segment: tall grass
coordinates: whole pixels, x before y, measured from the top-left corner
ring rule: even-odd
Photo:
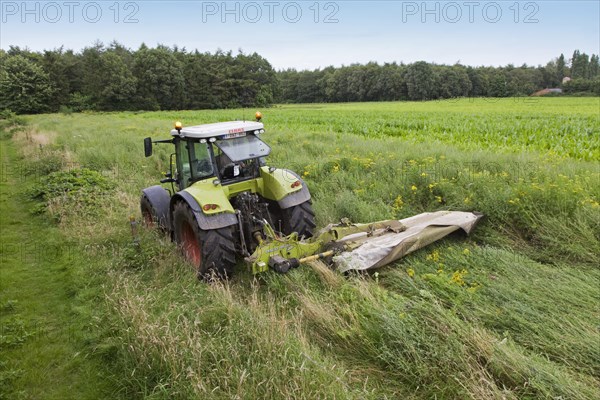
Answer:
[[[557,398],[588,399],[600,397],[599,308],[599,174],[597,98],[584,99],[540,99],[533,103],[513,100],[293,106],[263,110],[267,132],[263,137],[273,148],[270,164],[291,168],[303,176],[311,190],[320,227],[346,216],[357,222],[406,217],[424,211],[448,209],[477,210],[487,215],[471,238],[453,237],[367,277],[342,277],[317,263],[281,276],[270,272],[255,279],[241,265],[231,283],[208,285],[197,282],[168,239],[145,229],[139,230],[140,248],[133,244],[128,217],[139,216],[137,199],[141,188],[154,184],[168,168],[169,147],[159,147],[153,158],[143,159],[142,137],[167,137],[172,121],[182,120],[185,125],[249,117],[249,110],[29,116],[31,132],[14,136],[25,156],[41,167],[54,156],[53,169],[93,168],[116,185],[96,213],[62,213],[61,227],[93,261],[80,270],[93,275],[104,285],[106,304],[99,305],[98,328],[106,330],[105,340],[96,344],[108,360],[124,371],[119,389],[132,397],[167,398],[497,398]],[[35,135],[52,137],[51,142],[40,147]]]

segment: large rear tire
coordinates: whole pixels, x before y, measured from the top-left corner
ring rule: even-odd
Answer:
[[[315,215],[312,206],[312,202],[310,200],[283,210],[282,211],[282,229],[284,234],[288,235],[296,231],[300,237],[311,238],[314,234],[314,230],[316,226],[315,221]]]
[[[210,280],[215,278],[224,279],[230,278],[233,274],[236,262],[235,257],[235,247],[232,228],[228,227],[210,230],[202,230],[198,225],[191,209],[186,202],[180,201],[175,204],[173,214],[174,239],[180,248],[187,261],[194,265],[199,279]]]

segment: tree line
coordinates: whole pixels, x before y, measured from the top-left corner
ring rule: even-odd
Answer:
[[[409,64],[386,63],[382,65],[377,63],[355,64],[338,68],[330,67],[322,69],[298,71],[292,68],[278,73],[278,91],[276,97],[277,102],[303,103],[318,102],[390,101],[399,100],[426,100],[462,97],[497,97],[526,96],[545,88],[562,88],[566,94],[591,94],[600,95],[600,68],[598,55],[589,56],[576,50],[568,63],[563,54],[543,66],[534,67],[525,65],[518,67],[511,65],[500,67],[477,67],[465,66],[458,63],[454,65],[438,65],[422,61]],[[567,83],[562,83],[565,77],[572,78]]]
[[[78,52],[62,48],[37,52],[12,46],[6,51],[0,49],[0,110],[10,110],[17,113],[33,113],[94,110],[101,111],[207,109],[268,106],[274,102],[292,103],[413,100],[441,99],[470,96],[501,97],[528,95],[539,89],[562,86],[565,93],[593,93],[600,96],[600,71],[598,55],[589,56],[576,50],[569,61],[562,55],[542,66],[473,67],[461,65],[439,65],[421,61],[410,64],[373,63],[299,71],[292,69],[276,71],[266,59],[255,53],[250,54],[226,52],[204,53],[160,45],[154,48],[142,45],[135,51],[115,42],[106,46],[98,42]],[[562,85],[564,76],[573,79]]]
[[[214,53],[189,52],[182,48],[161,46],[150,48],[145,45],[134,51],[114,42],[107,46],[98,42],[77,53],[63,48],[36,52],[11,46],[8,51],[0,51],[0,109],[8,109],[17,113],[32,113],[53,112],[66,109],[73,111],[96,110],[102,111],[202,109],[264,106],[272,103],[276,77],[275,72],[267,60],[255,53],[249,54],[218,51]]]

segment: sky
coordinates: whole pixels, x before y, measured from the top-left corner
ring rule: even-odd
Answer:
[[[371,62],[399,62],[409,63],[422,60],[439,64],[490,65],[543,65],[563,52],[568,59],[575,49],[591,54],[600,54],[600,0],[584,1],[378,1],[277,1],[82,1],[68,0],[23,2],[0,0],[0,48],[6,50],[12,45],[37,51],[61,47],[78,51],[98,40],[106,44],[115,41],[135,50],[143,43],[149,46],[160,44],[205,52],[224,50],[256,52],[264,57],[277,69],[311,69]]]

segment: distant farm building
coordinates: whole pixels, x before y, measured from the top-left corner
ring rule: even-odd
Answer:
[[[562,93],[562,89],[560,88],[545,88],[547,89],[540,90],[530,95],[533,96],[542,96],[550,94],[560,94]]]
[[[571,79],[570,77],[565,77],[562,79],[562,83],[564,84],[572,80]]]

